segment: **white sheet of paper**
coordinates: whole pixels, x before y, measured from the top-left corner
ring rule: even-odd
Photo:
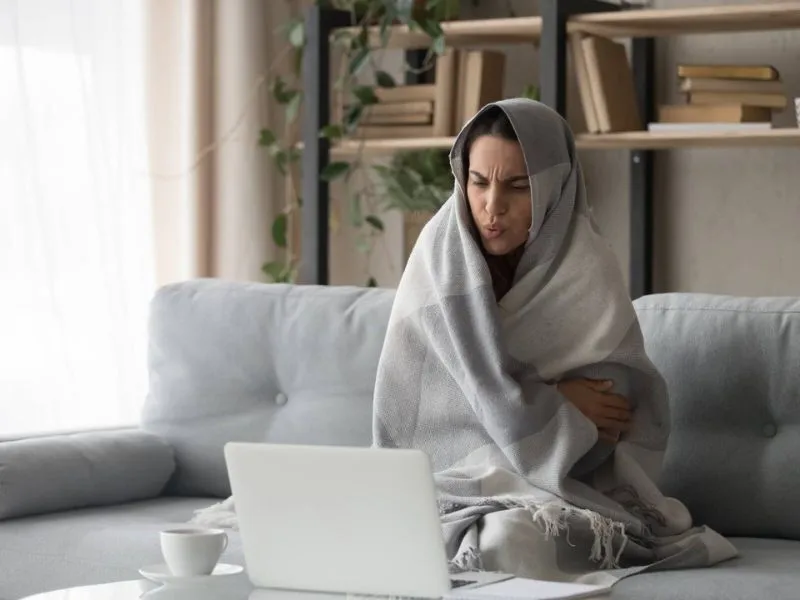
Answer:
[[[491,600],[499,597],[505,600],[561,600],[601,596],[609,593],[611,588],[607,586],[552,582],[520,578],[513,578],[508,580],[488,585],[484,587],[465,589],[455,589],[446,597],[452,600]]]

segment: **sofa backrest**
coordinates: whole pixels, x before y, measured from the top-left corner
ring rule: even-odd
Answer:
[[[367,446],[371,444],[371,412],[375,374],[394,295],[393,291],[358,288],[248,284],[203,280],[167,286],[158,292],[151,306],[150,339],[150,392],[142,415],[142,427],[165,438],[175,448],[177,468],[168,491],[175,494],[224,497],[231,493],[222,450],[227,441],[239,441]]]
[[[151,389],[143,415],[143,428],[162,436],[175,447],[177,469],[170,488],[172,493],[224,497],[230,492],[222,450],[228,440],[368,446],[371,441],[372,396],[377,365],[394,296],[393,291],[357,288],[271,285],[196,281],[164,287],[152,302],[150,357]],[[793,508],[800,505],[800,471],[794,464],[800,445],[800,299],[752,299],[689,294],[668,294],[645,297],[635,302],[650,357],[667,380],[670,394],[672,431],[660,484],[665,492],[686,502],[697,523],[704,523],[726,535],[800,538],[800,517]]]
[[[697,523],[706,524],[724,535],[735,536],[789,537],[800,540],[800,471],[795,462],[800,453],[800,300],[787,298],[737,298],[705,295],[667,294],[642,298],[635,302],[646,341],[648,353],[667,381],[670,394],[672,430],[661,483],[664,492],[685,501]]]

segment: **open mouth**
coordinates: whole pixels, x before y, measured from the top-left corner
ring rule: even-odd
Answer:
[[[498,226],[489,226],[484,228],[484,235],[485,239],[495,239],[499,237],[504,233],[504,229]]]

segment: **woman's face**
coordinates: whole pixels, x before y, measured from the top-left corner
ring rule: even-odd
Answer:
[[[529,178],[522,150],[519,143],[495,136],[485,135],[478,138],[472,143],[469,154],[469,169],[466,194],[472,215],[479,232],[484,249],[491,255],[503,255],[514,251],[527,241],[532,221],[532,203]]]

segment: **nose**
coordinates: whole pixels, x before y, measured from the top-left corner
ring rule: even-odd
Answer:
[[[496,184],[492,184],[487,191],[486,200],[486,211],[489,216],[494,217],[501,216],[507,212],[508,207],[503,194]]]

